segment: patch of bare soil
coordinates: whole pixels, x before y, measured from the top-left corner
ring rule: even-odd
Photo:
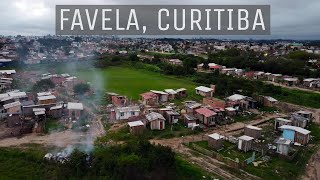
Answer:
[[[307,166],[306,169],[305,175],[301,178],[304,180],[320,180],[320,150],[318,150],[318,152],[313,155],[309,161]]]
[[[124,123],[116,123],[112,125],[108,131],[113,132],[117,131],[122,128],[126,126],[128,124]]]

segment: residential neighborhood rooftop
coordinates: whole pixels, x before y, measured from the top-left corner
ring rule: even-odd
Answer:
[[[288,125],[283,125],[278,128],[282,129],[286,129],[291,130],[298,132],[302,134],[309,134],[310,132],[310,131],[300,127]]]
[[[128,122],[128,125],[131,127],[139,126],[143,126],[145,124],[143,122],[139,120],[139,121]]]
[[[218,134],[218,133],[215,133],[208,135],[209,137],[215,139],[215,140],[222,139],[225,137],[221,135]]]
[[[246,141],[250,141],[254,139],[255,138],[245,135],[241,136],[237,139],[240,139]]]
[[[199,91],[205,92],[209,92],[213,91],[213,89],[208,87],[203,86],[199,86],[199,87],[194,88]]]
[[[68,102],[67,107],[67,109],[72,110],[83,110],[83,104],[81,103]]]

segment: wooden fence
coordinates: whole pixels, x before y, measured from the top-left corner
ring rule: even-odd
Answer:
[[[214,158],[227,164],[227,165],[238,169],[243,168],[247,165],[246,162],[238,162],[228,157],[226,157],[214,151],[211,151],[207,149],[203,148],[199,146],[194,143],[188,143],[189,147],[190,147],[195,150],[203,154]]]

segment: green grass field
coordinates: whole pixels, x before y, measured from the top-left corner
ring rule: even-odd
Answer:
[[[80,78],[89,81],[95,88],[107,91],[110,91],[125,95],[134,99],[139,99],[139,95],[147,91],[154,90],[162,90],[170,88],[175,89],[182,88],[186,88],[191,97],[195,96],[194,89],[197,85],[188,80],[183,79],[179,79],[174,77],[165,76],[160,74],[126,67],[110,67],[106,69],[89,69],[77,71],[75,74]]]

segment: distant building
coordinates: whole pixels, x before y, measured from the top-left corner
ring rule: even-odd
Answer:
[[[188,128],[191,128],[197,124],[197,118],[195,116],[187,114],[185,114],[183,115],[184,123]]]
[[[168,94],[168,97],[170,100],[175,99],[175,98],[177,94],[178,93],[174,90],[172,89],[167,89],[163,90]]]
[[[167,102],[169,98],[169,94],[165,92],[161,91],[153,90],[149,90],[152,92],[157,95],[160,102]]]
[[[111,97],[112,101],[112,104],[117,107],[121,107],[130,105],[129,104],[129,101],[127,97],[125,96],[117,95],[115,95]]]
[[[273,97],[267,96],[260,96],[259,95],[258,100],[263,106],[272,107],[274,107],[277,103],[278,105],[278,100],[274,99]]]
[[[186,113],[189,114],[195,115],[196,113],[196,111],[194,111],[202,106],[202,104],[192,101],[193,102],[186,102],[185,105]]]
[[[168,110],[170,111],[165,111],[164,113],[164,117],[165,117],[169,124],[176,123],[177,123],[179,118],[180,118],[180,114],[177,112],[173,110]]]
[[[69,117],[73,119],[79,119],[81,116],[82,112],[84,108],[83,109],[83,104],[81,103],[68,102],[67,107]]]
[[[6,113],[9,114],[20,113],[21,111],[21,103],[18,101],[16,101],[11,103],[5,104],[3,105],[3,109],[4,108]]]
[[[200,86],[195,88],[196,92],[196,94],[198,94],[205,97],[212,97],[214,92],[214,89],[203,86]]]
[[[284,78],[283,80],[285,85],[288,86],[296,86],[298,83],[298,78]]]
[[[62,110],[63,106],[61,105],[56,105],[58,106],[54,106],[50,107],[49,115],[55,118],[59,118],[62,117]]]
[[[148,92],[141,94],[142,99],[142,103],[145,105],[148,105],[153,106],[158,104],[159,103],[159,99],[158,95],[152,92]]]
[[[177,96],[182,97],[186,97],[187,95],[187,89],[183,88],[179,88],[181,89],[176,89],[175,92],[177,92]]]
[[[111,112],[112,119],[117,120],[126,120],[130,118],[131,117],[140,115],[140,107],[138,106],[130,106],[126,107],[118,107],[114,108],[114,110],[115,111]]]
[[[227,107],[226,109],[225,107],[226,114],[229,116],[235,116],[237,113],[236,109],[232,107]]]
[[[38,104],[44,105],[45,104],[51,104],[56,103],[56,97],[53,95],[48,95],[46,96],[38,96]]]

